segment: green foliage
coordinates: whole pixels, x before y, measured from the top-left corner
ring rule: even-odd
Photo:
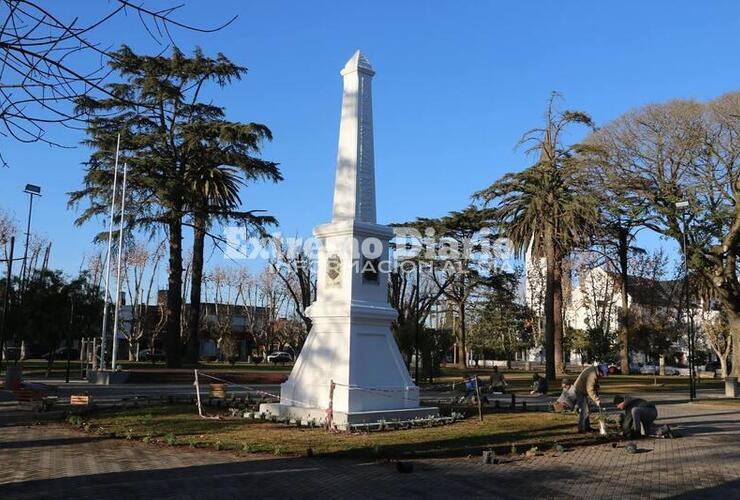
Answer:
[[[630,341],[632,349],[644,352],[655,359],[662,355],[667,355],[682,333],[681,324],[677,322],[675,318],[671,316],[664,311],[653,311],[650,315],[646,315],[635,319],[635,323],[631,328],[631,334]]]
[[[182,228],[185,223],[196,228],[193,257],[193,280],[195,284],[192,329],[197,333],[203,258],[203,241],[211,218],[234,219],[257,229],[275,222],[274,218],[249,211],[240,211],[239,190],[249,182],[262,179],[278,181],[282,178],[276,163],[261,160],[254,156],[263,142],[273,137],[265,125],[227,121],[222,107],[201,100],[201,93],[209,82],[220,88],[246,75],[246,68],[233,63],[221,53],[210,59],[197,48],[191,58],[175,47],[169,55],[144,56],[136,54],[127,45],[112,53],[110,67],[121,76],[122,81],[105,86],[110,95],[99,100],[86,96],[77,100],[76,112],[88,116],[88,138],[84,143],[94,151],[87,162],[83,188],[70,194],[70,205],[76,205],[85,199],[89,204],[76,222],[81,223],[107,213],[111,195],[118,134],[122,156],[128,167],[126,227],[129,231],[139,229],[154,232],[166,227],[169,237],[168,312],[166,319],[168,366],[179,367],[182,290]]]
[[[476,304],[476,308],[469,339],[471,347],[484,355],[488,354],[497,357],[502,354],[504,359],[510,360],[516,351],[531,346],[532,334],[530,324],[531,314],[527,307],[517,302],[517,294],[518,280],[516,275],[502,275],[501,286],[487,290]]]
[[[164,439],[166,443],[170,446],[173,446],[177,444],[177,438],[175,434],[171,432],[165,434]]]
[[[54,360],[53,353],[64,341],[99,335],[103,305],[101,292],[97,285],[91,283],[89,275],[84,272],[72,280],[59,271],[39,270],[29,277],[18,306],[13,311],[14,331],[19,338],[44,346],[51,354],[48,363],[48,367],[52,366]],[[17,279],[14,289],[21,290],[21,283]]]

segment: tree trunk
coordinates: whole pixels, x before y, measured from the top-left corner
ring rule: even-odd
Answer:
[[[467,366],[466,335],[465,303],[464,301],[459,304],[460,322],[459,321],[460,336],[459,348],[458,363],[458,367],[465,369]]]
[[[726,307],[729,323],[730,330],[732,334],[732,363],[733,365],[731,375],[733,377],[740,377],[740,311],[727,307]],[[740,309],[740,308],[737,304],[733,307]]]
[[[563,336],[563,302],[562,279],[562,261],[559,257],[554,267],[553,279],[553,350],[555,373],[557,377],[561,377],[565,374],[563,346],[562,344]]]
[[[182,225],[180,219],[169,222],[169,257],[167,303],[166,340],[167,349],[166,354],[167,368],[179,368],[181,364],[181,318],[182,296]]]
[[[198,213],[195,218],[194,225],[194,235],[192,261],[192,268],[190,298],[190,304],[188,326],[188,337],[186,355],[186,359],[192,363],[197,363],[199,355],[199,340],[201,308],[201,288],[203,276],[204,256],[204,244],[206,232],[206,215],[202,213]]]
[[[629,375],[629,318],[628,287],[628,244],[626,231],[621,231],[619,235],[619,243],[618,250],[619,254],[620,287],[621,309],[619,317],[620,341],[620,364],[622,375]]]
[[[545,231],[545,236],[544,240],[546,264],[545,289],[544,314],[545,327],[544,332],[545,356],[545,375],[548,380],[555,381],[555,361],[554,338],[555,331],[554,312],[554,297],[555,263],[556,259],[555,252],[555,243],[553,239],[552,228],[548,227]]]

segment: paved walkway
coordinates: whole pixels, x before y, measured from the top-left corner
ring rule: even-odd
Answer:
[[[38,425],[8,425],[0,428],[0,499],[47,498],[158,498],[173,499],[218,498],[450,498],[494,497],[507,498],[559,497],[566,498],[643,497],[738,498],[740,492],[740,408],[666,403],[659,407],[663,422],[670,422],[684,434],[682,438],[671,440],[645,440],[639,442],[640,452],[631,456],[622,449],[604,445],[580,448],[563,453],[520,459],[498,465],[482,465],[479,458],[416,461],[413,474],[399,474],[392,464],[380,464],[328,458],[305,458],[241,457],[231,453],[163,447],[89,436],[57,423]]]

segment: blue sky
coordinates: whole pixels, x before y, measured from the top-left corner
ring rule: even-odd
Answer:
[[[738,23],[740,3],[680,1],[628,2],[472,2],[432,1],[314,2],[188,1],[178,18],[202,26],[215,25],[238,13],[237,22],[217,33],[207,35],[180,30],[174,32],[175,41],[186,53],[197,45],[210,55],[220,51],[250,70],[245,79],[209,97],[226,108],[230,119],[265,123],[273,130],[274,141],[265,147],[263,157],[280,162],[286,181],[278,185],[257,184],[246,189],[243,198],[247,209],[265,209],[279,217],[284,235],[308,235],[314,225],[330,220],[341,95],[340,69],[357,47],[363,50],[375,68],[374,90],[375,148],[379,222],[386,223],[440,215],[469,204],[469,195],[507,172],[527,166],[532,160],[514,146],[523,132],[541,124],[548,95],[554,89],[564,94],[563,108],[585,110],[601,125],[630,109],[646,103],[686,97],[708,99],[738,88],[740,80]],[[83,148],[55,149],[42,144],[21,145],[0,137],[0,149],[11,167],[0,169],[0,205],[24,224],[27,199],[22,190],[26,183],[41,184],[44,194],[34,214],[33,229],[53,241],[51,265],[75,273],[83,253],[91,253],[91,236],[102,228],[102,222],[74,228],[75,212],[66,209],[66,193],[79,187],[88,151]],[[113,46],[124,41],[140,52],[160,50],[132,16],[117,18],[96,36]],[[75,0],[56,3],[63,17],[90,16],[110,3]],[[48,136],[73,147],[82,139],[82,133],[50,128]],[[149,0],[148,6],[176,4]]]

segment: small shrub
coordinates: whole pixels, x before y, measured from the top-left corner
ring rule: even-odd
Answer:
[[[188,440],[188,444],[190,448],[196,448],[197,446],[197,441],[194,439],[196,438],[191,438]]]
[[[278,446],[277,445],[274,449],[273,454],[276,456],[280,456],[282,453],[281,448]]]
[[[142,442],[147,444],[151,442],[152,442],[153,437],[151,433],[147,433],[142,439]]]
[[[218,451],[222,450],[223,448],[223,443],[220,441],[222,440],[217,440],[214,444],[214,448]]]
[[[134,439],[133,429],[129,429],[126,431],[125,438],[126,440],[130,440],[129,441]]]
[[[177,444],[177,439],[173,432],[169,432],[171,433],[167,433],[164,437],[165,441],[169,446],[173,446]]]

